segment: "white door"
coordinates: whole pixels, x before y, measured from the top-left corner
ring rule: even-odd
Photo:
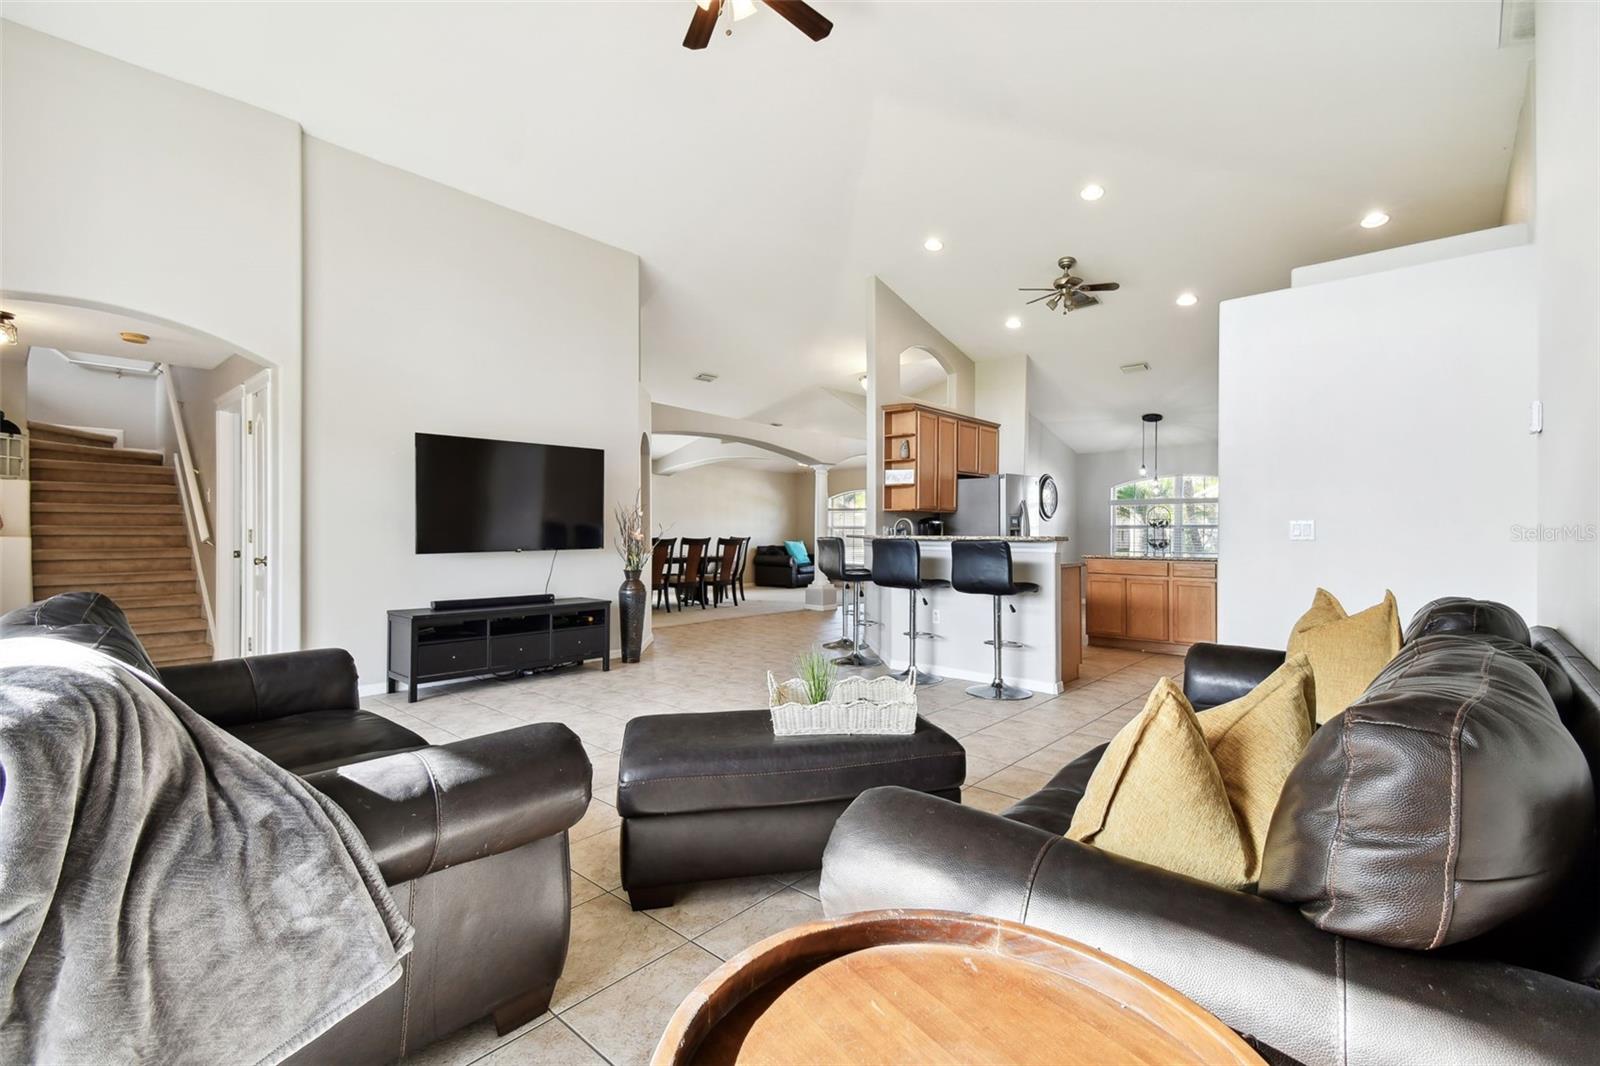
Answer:
[[[244,434],[241,410],[241,390],[236,389],[219,401],[215,417],[216,471],[212,512],[214,516],[216,652],[218,658],[234,658],[244,654],[241,634],[244,539],[241,522],[242,510],[239,494],[241,479],[241,445]]]
[[[274,574],[271,544],[273,487],[271,378],[268,370],[245,383],[241,399],[242,434],[240,452],[240,527],[243,542],[240,568],[240,647],[245,656],[273,651],[272,587]]]

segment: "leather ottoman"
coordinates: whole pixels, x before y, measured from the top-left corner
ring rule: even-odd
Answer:
[[[626,727],[619,764],[618,809],[621,816],[621,875],[634,910],[672,905],[680,884],[717,879],[817,869],[836,819],[863,790],[893,784],[958,802],[966,769],[964,748],[952,737],[920,717],[911,736],[837,735],[774,737],[768,710],[649,715],[631,720]]]

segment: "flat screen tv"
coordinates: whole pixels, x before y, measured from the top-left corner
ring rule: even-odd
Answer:
[[[417,554],[594,549],[604,547],[604,451],[597,449],[416,433],[416,550]]]

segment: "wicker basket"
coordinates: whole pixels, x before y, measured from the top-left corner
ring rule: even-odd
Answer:
[[[769,700],[774,734],[778,736],[828,734],[912,734],[916,727],[917,707],[914,681],[883,677],[873,678],[847,677],[837,680],[829,700],[816,704],[805,703],[806,687],[799,678],[779,683],[769,670],[768,675]]]

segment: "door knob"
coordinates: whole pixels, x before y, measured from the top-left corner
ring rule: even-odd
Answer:
[[[259,556],[252,559],[255,566],[265,566],[267,563],[267,556]]]

